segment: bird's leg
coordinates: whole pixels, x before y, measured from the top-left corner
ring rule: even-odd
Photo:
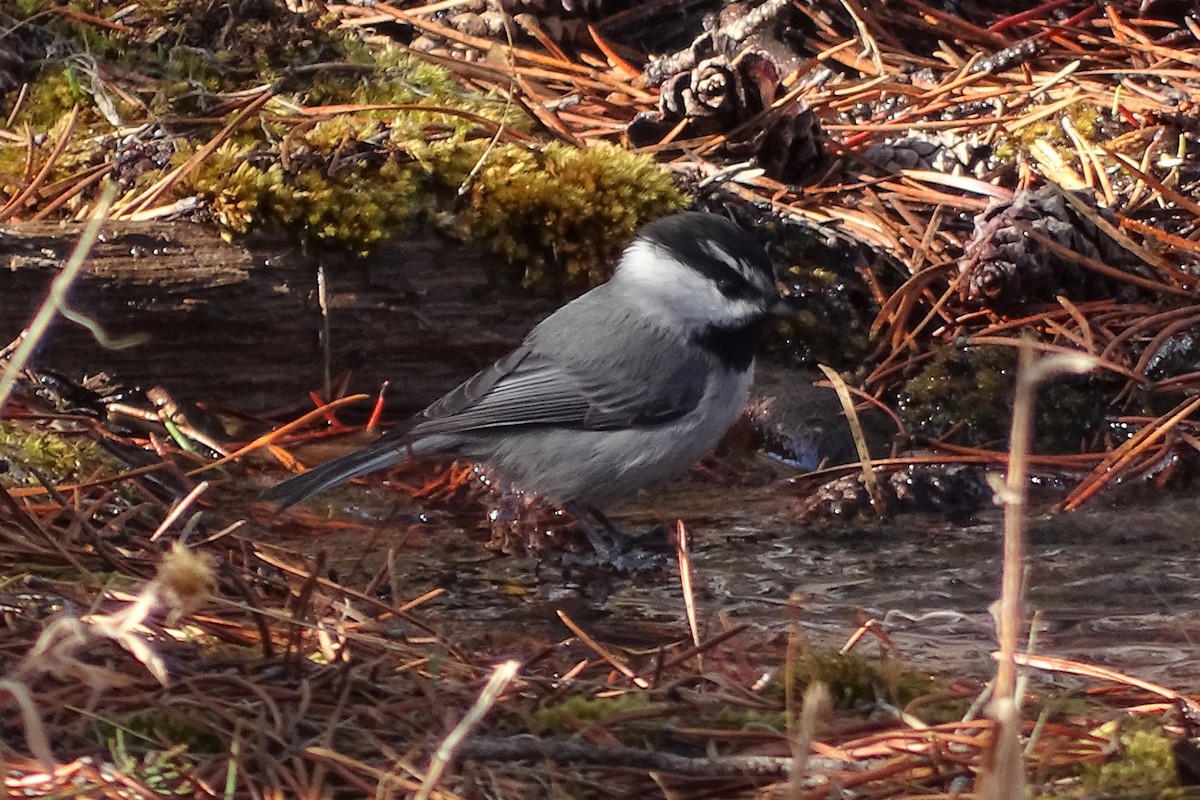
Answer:
[[[573,517],[599,557],[611,562],[617,554],[627,543],[628,537],[610,521],[594,509],[576,502],[562,504],[563,509]]]
[[[629,550],[636,538],[622,529],[596,508],[586,506],[586,510],[591,516],[612,538],[612,545],[619,551]]]
[[[574,502],[565,504],[561,507],[576,520],[580,529],[588,539],[597,558],[619,571],[636,572],[652,569],[660,569],[665,563],[664,553],[642,549],[639,545],[641,538],[631,536],[593,507]]]

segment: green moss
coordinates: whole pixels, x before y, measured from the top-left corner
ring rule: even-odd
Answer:
[[[1074,129],[1087,141],[1094,141],[1097,136],[1101,135],[1101,129],[1104,116],[1106,112],[1095,106],[1082,103],[1071,105],[1068,111]]]
[[[205,200],[215,220],[232,233],[245,233],[252,228],[266,227],[299,236],[310,243],[330,244],[360,252],[409,223],[415,212],[416,181],[412,173],[390,160],[378,165],[350,161],[339,170],[318,158],[313,166],[287,172],[271,153],[262,153],[258,146],[226,142],[178,185],[179,194],[196,194]],[[190,157],[187,150],[178,152],[175,159],[179,163]]]
[[[209,209],[216,221],[231,232],[244,233],[262,220],[262,207],[273,179],[264,168],[257,166],[252,156],[255,150],[254,145],[244,145],[229,141],[220,146],[177,184],[178,193],[197,195],[206,201]],[[196,148],[187,145],[177,151],[172,160],[172,167],[180,166],[193,156]]]
[[[799,658],[795,670],[795,696],[799,697],[811,683],[820,682],[826,684],[835,707],[844,709],[873,704],[879,697],[894,705],[902,707],[918,697],[922,697],[938,690],[939,686],[932,677],[910,669],[893,659],[864,657],[855,653],[843,653],[836,651],[813,651]]]
[[[191,777],[198,765],[194,759],[189,758],[186,746],[181,745],[168,750],[147,752],[138,758],[124,752],[124,740],[118,731],[109,744],[114,765],[120,774],[128,776],[158,796],[195,797],[198,789]]]
[[[592,285],[609,277],[606,271],[632,233],[646,221],[686,206],[687,200],[675,187],[670,175],[648,157],[632,154],[613,145],[599,144],[581,150],[553,142],[538,153],[512,145],[492,151],[470,185],[470,208],[459,218],[468,235],[481,239],[514,263],[523,265],[526,285],[559,284]]]
[[[73,128],[69,126],[70,108],[66,108],[34,141],[31,163],[29,144],[23,140],[19,143],[7,142],[0,146],[0,196],[11,197],[27,187],[27,161],[29,164],[28,175],[39,174],[58,147],[62,146],[42,185],[69,178],[88,168],[105,162],[107,158],[103,148],[97,146],[94,133],[99,129],[97,122],[100,118],[94,110],[82,110]]]
[[[29,467],[38,472],[54,483],[72,482],[92,477],[99,473],[119,471],[119,465],[92,440],[80,435],[69,435],[35,424],[5,421],[0,423],[0,458],[9,462],[9,470],[0,474],[0,484],[10,487],[39,485]]]
[[[596,723],[601,724],[613,719],[655,708],[656,706],[645,692],[632,691],[610,697],[571,696],[556,704],[536,709],[531,715],[530,724],[536,730],[547,733],[569,733],[578,730],[578,723]]]
[[[782,733],[787,731],[787,717],[782,710],[774,711],[742,706],[733,706],[725,704],[700,720],[701,724],[714,728],[741,731],[769,731]]]
[[[905,383],[898,398],[898,411],[912,433],[935,438],[941,438],[954,429],[957,441],[972,445],[1006,441],[1010,424],[1012,391],[1015,384],[1015,351],[1010,348],[988,346],[963,348],[947,346],[936,350],[918,374]]]
[[[1053,790],[1032,795],[1033,800],[1069,800],[1089,798],[1153,798],[1157,800],[1180,800],[1189,795],[1180,787],[1170,739],[1157,726],[1153,729],[1141,729],[1124,732],[1119,735],[1117,752],[1103,764],[1086,764],[1072,776],[1058,778]]]
[[[468,111],[499,120],[503,116],[506,124],[523,130],[529,127],[528,118],[500,97],[479,95],[465,91],[446,70],[415,57],[398,47],[387,45],[368,48],[361,42],[348,38],[343,40],[340,63],[315,72],[310,84],[296,94],[297,99],[310,106],[333,104],[379,105],[424,104],[433,109],[441,107]],[[368,110],[357,112],[362,117],[391,118],[397,112],[388,109]],[[454,115],[443,115],[445,121],[455,122]]]
[[[1157,731],[1133,731],[1120,737],[1120,751],[1116,758],[1106,764],[1085,767],[1082,778],[1085,795],[1133,796],[1154,797],[1164,800],[1183,796],[1179,788],[1171,741]]]
[[[75,107],[88,108],[92,105],[92,98],[81,86],[75,69],[71,64],[52,67],[48,66],[31,82],[27,99],[14,119],[14,127],[28,125],[36,132],[48,132],[61,122]]]
[[[269,0],[217,0],[207,3],[165,1],[132,5],[97,2],[76,2],[71,4],[90,15],[107,19],[123,8],[121,23],[128,30],[114,30],[65,15],[36,15],[26,30],[43,44],[48,54],[17,119],[41,130],[73,105],[91,106],[90,88],[108,86],[121,91],[105,91],[123,117],[168,116],[206,112],[229,99],[220,95],[276,83],[281,93],[296,88],[302,95],[306,87],[326,75],[338,75],[338,67],[347,63],[351,42],[356,53],[367,52],[352,32],[338,30],[334,24],[323,24],[313,15],[296,14]],[[374,62],[364,59],[369,74],[360,77],[360,86],[385,96],[395,83],[386,79],[371,81]],[[407,101],[421,95],[420,81],[411,81]],[[8,113],[17,93],[10,93],[0,104],[0,111]],[[350,89],[330,102],[355,103]],[[96,72],[104,77],[94,81],[80,72]],[[389,66],[398,62],[395,57],[387,59]],[[134,104],[126,104],[124,97],[134,98]]]
[[[1101,124],[1105,113],[1102,109],[1084,102],[1077,102],[1057,114],[1021,128],[1016,134],[1005,139],[997,146],[995,154],[998,159],[1007,161],[1014,159],[1020,154],[1028,154],[1035,142],[1049,146],[1066,160],[1070,161],[1076,157],[1076,148],[1072,138],[1064,131],[1063,120],[1069,120],[1072,128],[1086,141],[1093,141],[1100,133]]]
[[[152,108],[161,113],[179,113],[187,111],[204,111],[213,104],[208,100],[222,90],[224,74],[220,63],[210,55],[199,51],[182,49],[171,49],[161,69],[161,82],[151,104]]]
[[[135,755],[158,752],[182,745],[192,752],[199,754],[214,754],[222,752],[223,748],[220,737],[213,732],[224,730],[224,722],[200,710],[191,709],[184,713],[165,706],[155,706],[96,723],[96,734],[99,741],[115,742],[119,733],[124,744],[124,752]]]
[[[804,299],[792,312],[778,319],[773,327],[770,342],[771,350],[806,364],[826,364],[838,369],[852,382],[856,382],[868,372],[874,346],[870,334],[871,321],[875,312],[874,303],[862,282],[857,276],[849,277],[817,265],[825,262],[824,253],[820,248],[814,248],[818,256],[785,257],[784,263],[793,263],[782,278],[787,296]]]
[[[1064,376],[1042,386],[1038,396],[1035,430],[1035,445],[1041,453],[1077,453],[1094,447],[1096,432],[1106,425],[1106,415],[1109,410],[1109,401],[1117,390],[1117,382],[1104,375]]]
[[[120,773],[127,775],[161,796],[194,797],[197,791],[192,776],[201,762],[225,751],[221,738],[211,731],[221,729],[222,724],[202,711],[190,710],[186,715],[162,706],[95,723],[94,734],[107,750],[112,762]]]
[[[600,282],[618,249],[640,224],[686,205],[668,173],[650,159],[607,145],[578,149],[558,144],[542,146],[494,139],[497,131],[529,131],[535,126],[515,102],[465,89],[453,75],[394,46],[372,46],[312,15],[296,15],[267,0],[219,0],[205,4],[152,0],[124,10],[119,32],[62,15],[29,24],[54,43],[18,119],[43,134],[76,107],[85,109],[75,139],[56,169],[65,176],[91,165],[117,159],[123,187],[143,189],[194,155],[212,139],[217,123],[178,130],[168,143],[176,152],[170,164],[138,156],[144,141],[124,142],[96,107],[93,91],[102,91],[124,121],[222,112],[229,120],[228,95],[271,83],[277,90],[265,109],[173,185],[162,203],[200,197],[199,216],[209,215],[229,237],[261,231],[360,254],[419,219],[435,222],[496,251],[521,268],[527,285],[584,286]],[[19,191],[25,171],[23,148],[8,148],[0,157],[0,184]],[[76,0],[79,9],[103,18],[116,12],[118,6],[101,0]],[[93,68],[104,81],[89,77]]]
[[[898,411],[912,432],[937,439],[954,431],[954,440],[969,445],[995,445],[1007,441],[1011,425],[1012,399],[1015,383],[1016,353],[1013,348],[996,346],[964,347],[947,346],[936,350],[919,373],[904,384],[898,399]],[[1090,376],[1058,378],[1040,388],[1037,402],[1034,446],[1038,452],[1076,452],[1103,424],[1111,387],[1103,386],[1105,378]]]
[[[322,241],[339,243],[364,253],[372,244],[395,233],[412,219],[414,211],[415,182],[410,174],[389,160],[369,175],[366,168],[354,168],[332,176],[318,169],[304,170],[282,183],[271,187],[271,209],[285,226],[291,226],[304,231],[308,237]]]
[[[380,123],[374,119],[357,117],[346,115],[338,115],[331,118],[322,120],[305,129],[289,146],[289,158],[293,155],[301,157],[307,154],[326,156],[332,155],[349,145],[357,145],[375,136],[380,130]]]

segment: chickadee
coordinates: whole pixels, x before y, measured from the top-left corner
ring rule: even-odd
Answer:
[[[348,479],[430,453],[460,457],[489,465],[501,479],[559,506],[575,517],[601,557],[613,554],[601,531],[589,524],[588,514],[612,534],[618,533],[596,507],[683,472],[712,449],[740,415],[748,399],[760,329],[781,301],[769,256],[755,240],[731,221],[709,213],[681,212],[645,225],[626,249],[611,279],[565,305],[538,324],[515,350],[454,389],[403,425],[362,449],[285,480],[268,491],[266,497],[284,508]]]

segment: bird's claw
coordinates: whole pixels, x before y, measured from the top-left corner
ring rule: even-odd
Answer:
[[[580,529],[588,539],[593,552],[589,554],[564,554],[564,563],[582,566],[595,566],[606,565],[620,572],[639,572],[662,569],[669,561],[668,554],[663,548],[666,543],[665,530],[661,523],[654,526],[645,534],[636,537],[628,534],[597,511],[588,509],[588,513],[575,513]]]

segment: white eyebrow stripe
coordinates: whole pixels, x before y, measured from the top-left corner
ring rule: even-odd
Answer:
[[[745,263],[728,252],[711,240],[702,240],[699,244],[702,249],[714,258],[720,261],[738,273],[743,275],[747,272]]]

